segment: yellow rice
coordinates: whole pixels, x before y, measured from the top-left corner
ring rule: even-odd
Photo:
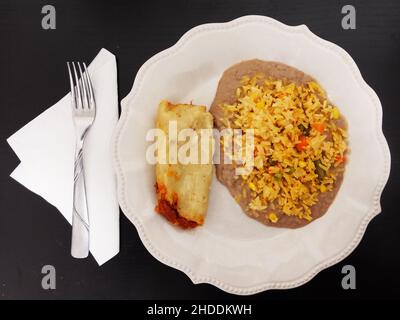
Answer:
[[[266,79],[261,75],[257,75],[253,78],[243,77],[241,85],[236,91],[236,102],[232,104],[224,104],[225,123],[226,127],[242,129],[245,133],[247,129],[254,129],[255,148],[254,153],[254,168],[250,174],[241,176],[251,191],[251,201],[248,208],[257,212],[265,209],[273,202],[284,214],[298,217],[303,219],[312,220],[311,207],[318,202],[318,194],[331,191],[334,186],[339,170],[332,170],[344,162],[344,157],[347,147],[347,133],[343,126],[338,126],[341,116],[339,110],[329,102],[323,89],[315,82],[299,85],[290,82],[273,79]]]

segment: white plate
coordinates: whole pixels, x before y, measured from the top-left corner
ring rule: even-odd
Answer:
[[[390,153],[382,131],[382,107],[376,94],[364,81],[354,61],[343,49],[314,35],[306,26],[288,26],[270,18],[259,16],[246,16],[227,23],[206,24],[191,29],[172,47],[155,55],[140,68],[131,91],[122,101],[122,114],[115,137],[114,158],[118,181],[119,202],[124,213],[136,227],[145,246],[152,255],[162,262],[186,273],[194,283],[210,283],[228,292],[242,295],[253,294],[264,290],[289,288],[301,285],[313,278],[318,272],[340,261],[353,251],[361,239],[370,220],[380,212],[380,196],[389,174],[390,166]],[[329,99],[338,106],[348,120],[351,152],[343,183],[334,203],[323,217],[305,227],[295,230],[266,227],[246,216],[231,197],[226,188],[214,178],[205,226],[189,231],[183,231],[169,224],[155,212],[154,168],[146,162],[145,151],[149,143],[145,141],[146,131],[154,126],[157,105],[162,98],[175,102],[189,102],[210,105],[214,97],[218,81],[224,70],[237,62],[254,58],[279,61],[295,67],[316,78],[328,92]]]

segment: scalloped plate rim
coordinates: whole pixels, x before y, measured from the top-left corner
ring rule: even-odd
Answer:
[[[117,178],[118,196],[119,203],[123,212],[129,213],[133,221],[128,217],[137,229],[140,239],[151,255],[161,262],[185,273],[194,284],[209,283],[229,293],[241,295],[249,295],[272,289],[286,289],[298,287],[306,283],[316,276],[319,272],[343,260],[357,247],[363,236],[370,221],[381,212],[380,198],[389,176],[391,160],[390,151],[382,129],[382,117],[383,113],[382,106],[378,97],[374,91],[363,78],[356,64],[349,54],[342,48],[331,42],[323,39],[311,32],[306,25],[290,26],[269,17],[256,15],[249,15],[237,18],[228,22],[203,24],[195,27],[186,32],[174,45],[154,55],[142,65],[137,73],[131,90],[126,97],[121,100],[121,116],[118,122],[113,139],[113,163]],[[338,254],[319,263],[299,277],[293,280],[278,282],[266,282],[247,287],[238,287],[217,279],[202,275],[197,275],[189,267],[167,258],[153,246],[147,237],[143,227],[137,216],[129,208],[125,201],[124,174],[118,156],[118,141],[127,120],[130,108],[126,107],[135,96],[141,85],[146,71],[155,63],[176,51],[198,33],[216,29],[225,30],[246,23],[266,23],[287,32],[299,32],[321,45],[327,47],[340,56],[351,70],[355,79],[368,94],[375,108],[377,125],[375,133],[379,141],[384,159],[384,170],[380,182],[376,187],[373,207],[369,208],[368,214],[363,219],[352,241]]]

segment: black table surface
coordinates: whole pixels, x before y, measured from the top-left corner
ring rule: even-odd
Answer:
[[[76,260],[70,257],[70,226],[56,209],[9,177],[19,161],[6,142],[6,138],[60,99],[69,90],[65,62],[72,59],[90,61],[103,46],[116,55],[118,63],[119,97],[124,97],[130,90],[136,73],[142,64],[154,54],[172,45],[189,29],[203,23],[228,21],[243,15],[256,14],[269,16],[289,25],[306,24],[314,33],[343,47],[355,60],[365,80],[377,93],[383,105],[383,128],[391,150],[392,158],[391,174],[382,196],[382,214],[373,219],[357,249],[342,262],[321,272],[310,282],[298,288],[280,291],[268,291],[249,297],[262,299],[387,298],[400,298],[400,214],[397,203],[400,177],[400,164],[397,156],[400,152],[400,98],[399,94],[400,48],[400,1],[297,1],[277,0],[220,1],[214,0],[192,1],[73,1],[50,0],[42,1],[0,0],[0,261],[0,299],[131,299],[238,298],[207,284],[193,285],[186,275],[159,262],[148,253],[142,244],[134,227],[122,213],[120,218],[121,236],[120,253],[100,268],[92,257],[85,260]],[[57,285],[55,290],[42,290],[42,265],[52,265],[56,267]],[[345,30],[341,27],[342,7],[351,3],[356,9],[356,30]],[[355,266],[357,290],[342,290],[342,267],[347,264]],[[52,4],[56,10],[56,30],[42,30],[42,6]]]

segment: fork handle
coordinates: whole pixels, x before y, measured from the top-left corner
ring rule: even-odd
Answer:
[[[73,207],[72,226],[71,255],[75,258],[86,258],[89,253],[89,220],[87,202],[85,183],[84,167],[83,162],[83,143],[78,143],[77,150],[75,158],[74,173]]]

